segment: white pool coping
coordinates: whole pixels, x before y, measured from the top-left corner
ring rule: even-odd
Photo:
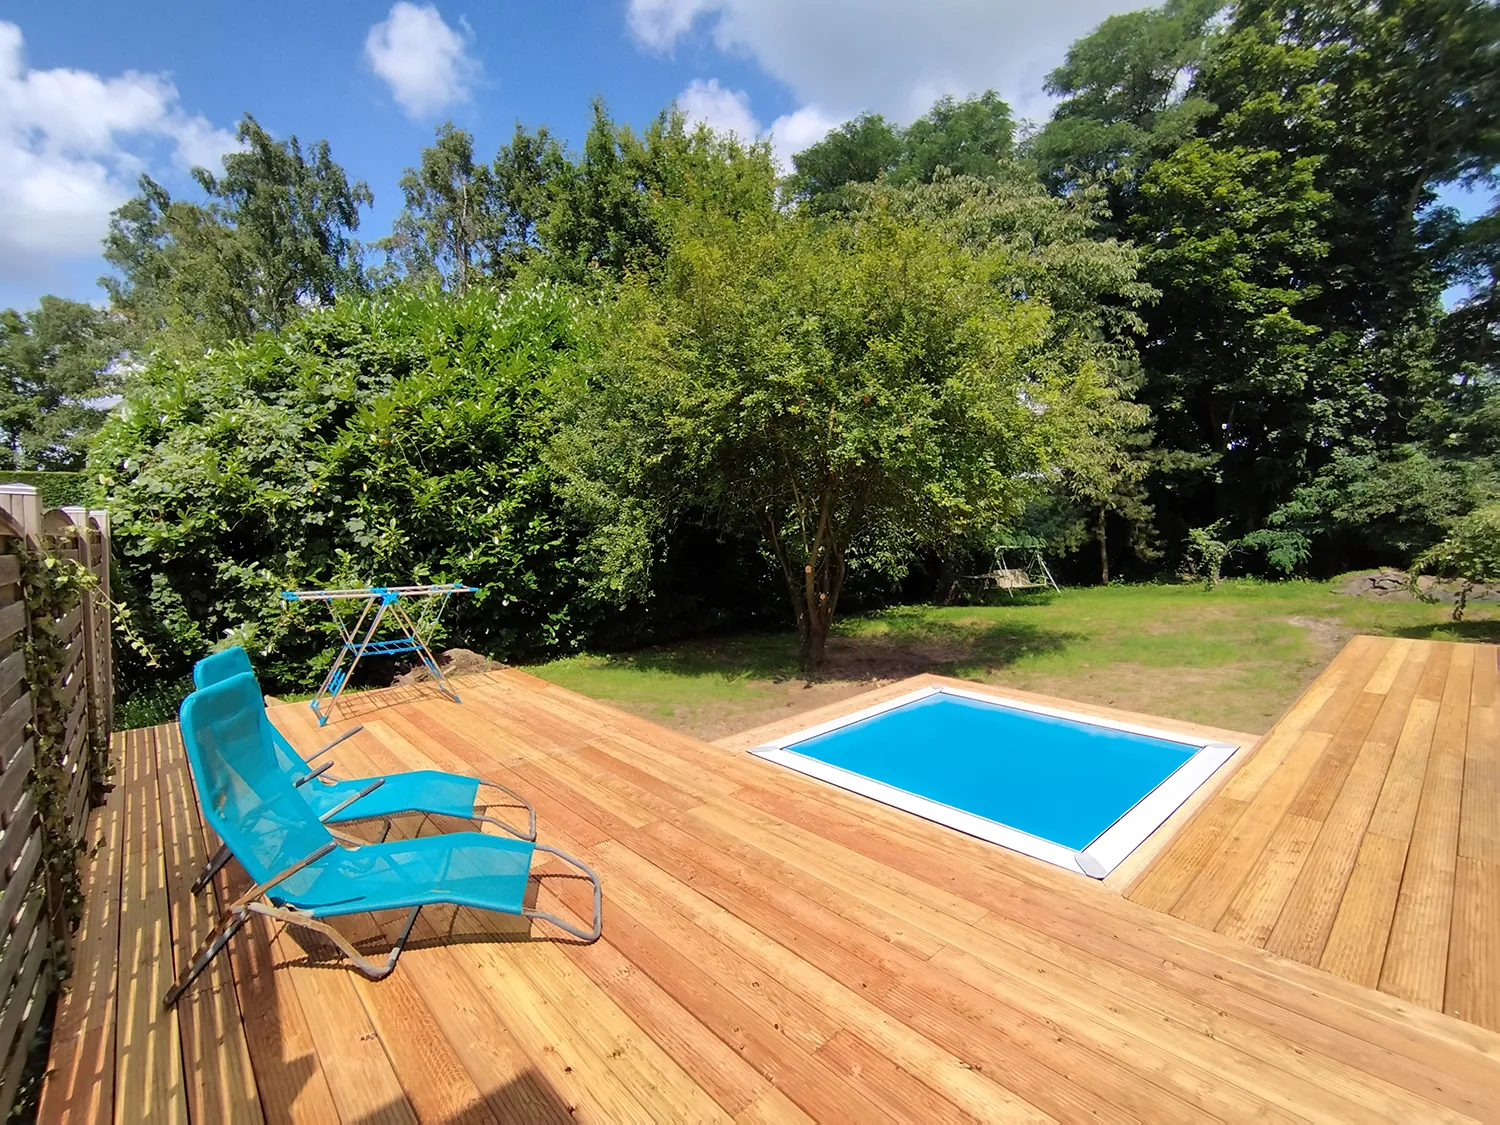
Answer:
[[[925,687],[752,748],[750,753],[798,772],[987,841],[1097,879],[1104,879],[1155,831],[1241,747],[1232,744],[1036,704],[947,685]],[[1011,709],[1196,747],[1197,751],[1082,850],[1076,850],[961,809],[910,792],[796,752],[789,747],[941,693]]]

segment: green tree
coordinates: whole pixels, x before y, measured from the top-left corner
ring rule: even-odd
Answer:
[[[1111,182],[1112,202],[1118,218],[1135,173],[1157,156],[1164,155],[1194,135],[1199,120],[1215,109],[1191,84],[1208,46],[1211,23],[1226,5],[1220,0],[1170,0],[1161,7],[1112,16],[1070,47],[1064,63],[1048,75],[1044,89],[1062,99],[1046,125],[1027,146],[1040,171],[1055,188],[1074,187],[1093,178]]]
[[[939,99],[930,110],[903,131],[900,159],[892,171],[893,183],[930,182],[939,168],[946,168],[951,174],[985,178],[998,175],[1013,156],[1014,125],[1009,106],[992,89],[978,96],[960,101],[948,96]]]
[[[398,268],[405,280],[418,284],[437,283],[462,294],[475,279],[495,271],[506,231],[494,174],[486,164],[474,160],[472,135],[448,122],[438,128],[435,143],[422,149],[420,165],[406,169],[399,182],[405,205],[394,221],[392,234],[376,244]]]
[[[1411,565],[1410,578],[1412,587],[1420,592],[1419,579],[1426,574],[1459,579],[1460,585],[1453,612],[1453,621],[1462,621],[1468,598],[1475,584],[1500,582],[1500,504],[1490,504],[1471,513],[1456,523],[1445,538],[1416,557]]]
[[[1074,192],[1107,182],[1116,228],[1133,234],[1145,250],[1145,276],[1163,295],[1147,316],[1143,401],[1153,408],[1165,445],[1210,467],[1182,494],[1184,525],[1222,518],[1239,533],[1254,529],[1343,452],[1380,457],[1434,429],[1434,400],[1473,401],[1474,394],[1450,395],[1465,358],[1484,346],[1484,302],[1445,318],[1439,294],[1461,272],[1482,273],[1486,242],[1477,228],[1467,256],[1454,217],[1432,207],[1439,184],[1494,175],[1500,114],[1500,9],[1482,0],[1396,0],[1371,6],[1348,0],[1256,0],[1236,5],[1225,20],[1215,4],[1175,0],[1160,8],[1112,18],[1075,45],[1048,85],[1065,99],[1030,150],[1057,191]]]
[[[1022,506],[1030,475],[1044,465],[1058,414],[1048,406],[1096,374],[1090,366],[1074,367],[1045,347],[1051,313],[1043,299],[1014,296],[1001,282],[1012,262],[1001,252],[974,254],[934,228],[876,209],[842,222],[821,224],[803,216],[768,215],[758,221],[709,216],[676,242],[654,284],[632,279],[604,317],[600,348],[589,366],[554,454],[570,497],[593,526],[599,573],[618,595],[647,584],[652,561],[686,518],[701,518],[728,534],[757,534],[786,589],[800,636],[804,671],[813,676],[823,661],[828,631],[850,572],[900,573],[916,550],[1012,521]]]
[[[193,173],[208,200],[203,205],[172,199],[164,188],[143,175],[140,193],[114,212],[103,255],[117,273],[100,281],[131,330],[133,347],[148,348],[163,342],[192,349],[240,340],[261,329],[278,330],[308,308],[331,303],[339,293],[362,290],[365,280],[352,234],[358,227],[360,209],[374,200],[364,182],[351,183],[323,140],[304,150],[296,137],[277,142],[247,113],[236,132],[243,149],[225,155],[222,177],[197,168]]]
[[[548,211],[536,224],[536,234],[545,252],[544,273],[573,284],[612,280],[652,269],[664,256],[681,213],[707,209],[735,219],[764,215],[775,206],[775,173],[767,143],[744,145],[732,137],[717,135],[705,125],[692,128],[676,108],[663,113],[642,134],[614,123],[602,102],[595,102],[594,119],[578,159],[552,166],[546,180]]]
[[[76,470],[83,465],[86,441],[108,414],[104,401],[118,390],[118,374],[115,365],[120,345],[118,326],[109,315],[90,305],[47,295],[40,298],[38,309],[23,313],[11,308],[0,313],[0,436],[8,450],[10,467],[21,470]]]
[[[788,178],[788,188],[794,197],[804,200],[815,213],[841,208],[845,186],[858,183],[872,183],[896,168],[903,153],[900,132],[879,114],[865,113],[833,129],[820,141],[791,156],[794,170]]]

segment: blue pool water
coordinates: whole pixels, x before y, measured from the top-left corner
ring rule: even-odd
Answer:
[[[1080,851],[1198,751],[1197,747],[945,694],[936,694],[836,730],[786,746],[788,750]]]

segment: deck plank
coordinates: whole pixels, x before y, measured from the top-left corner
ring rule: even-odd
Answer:
[[[84,909],[74,949],[72,975],[58,1002],[49,1061],[51,1076],[43,1087],[38,1109],[39,1122],[79,1124],[111,1118],[114,1092],[116,1012],[119,959],[119,932],[124,851],[121,841],[124,819],[125,787],[119,783],[126,735],[118,732],[112,739],[112,760],[118,775],[102,806],[92,813],[85,838],[87,860],[82,873]]]
[[[211,963],[178,1004],[190,1116],[200,1120],[257,1123],[264,1121],[228,959],[221,956]],[[187,760],[176,728],[157,728],[154,743],[163,834],[162,850],[172,927],[173,973],[181,973],[206,938],[217,928],[213,894],[193,895],[189,889],[208,858]]]
[[[1447,954],[1451,927],[1470,691],[1475,651],[1471,645],[1455,649],[1444,689],[1413,829],[1380,985],[1382,990],[1428,1007],[1443,1009]]]
[[[1490,879],[1500,860],[1500,730],[1496,709],[1496,646],[1355,638],[1262,740],[1259,747],[1125,892],[1132,901],[1433,1009],[1472,1012],[1476,1023],[1490,1020],[1489,983],[1500,970]]]
[[[118,783],[125,787],[122,839],[123,864],[120,919],[119,986],[113,1113],[115,1122],[187,1122],[188,1105],[183,1068],[183,1053],[177,1009],[164,1010],[161,999],[173,980],[173,950],[162,842],[164,826],[159,800],[155,748],[155,728],[127,732]]]

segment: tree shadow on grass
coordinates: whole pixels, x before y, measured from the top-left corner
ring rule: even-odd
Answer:
[[[977,626],[927,618],[919,614],[882,615],[875,619],[882,628],[879,634],[864,632],[856,622],[851,630],[829,637],[824,667],[816,678],[823,681],[893,680],[926,673],[958,676],[1002,668],[1030,656],[1056,652],[1081,639],[1082,635],[1023,622],[988,622]],[[701,640],[604,657],[606,666],[678,676],[783,681],[801,678],[797,639],[793,632]]]
[[[1447,621],[1408,626],[1391,630],[1392,634],[1400,637],[1413,639],[1500,644],[1500,619],[1475,619],[1459,622]]]

